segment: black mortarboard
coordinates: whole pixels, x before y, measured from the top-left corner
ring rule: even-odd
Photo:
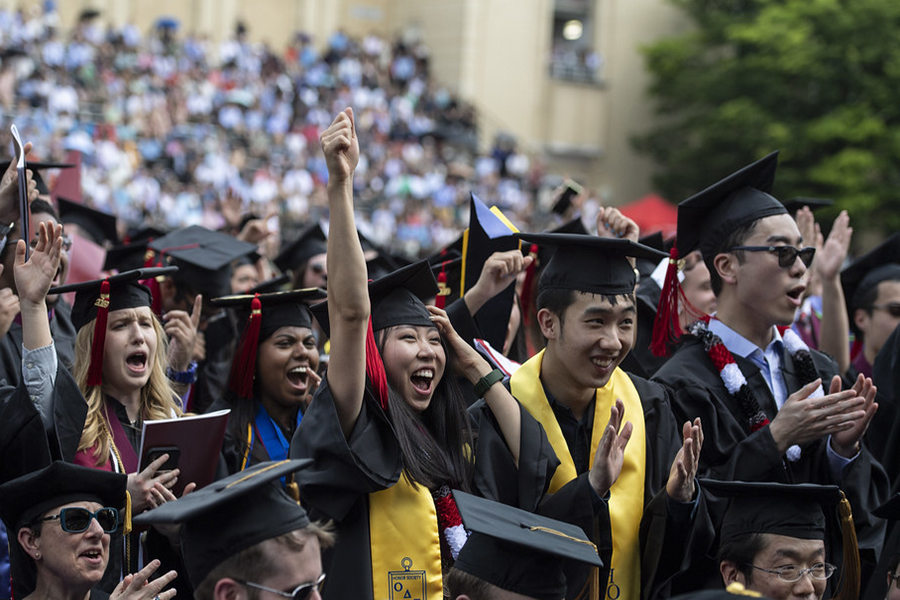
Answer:
[[[628,257],[642,258],[658,260],[666,256],[661,252],[626,239],[615,239],[576,234],[538,234],[522,233],[515,236],[525,241],[555,247],[556,251],[544,269],[538,284],[539,289],[565,289],[588,293],[609,295],[630,294],[634,291],[636,276]]]
[[[720,543],[748,534],[772,534],[808,540],[820,540],[825,543],[826,555],[835,564],[843,568],[841,597],[847,598],[858,597],[860,571],[858,547],[849,503],[840,488],[834,485],[794,484],[763,482],[724,481],[700,479],[701,488],[717,497],[730,500],[719,531]]]
[[[41,195],[50,195],[50,190],[40,172],[43,170],[56,169],[64,169],[73,168],[77,166],[76,164],[66,163],[61,163],[37,161],[27,161],[26,168],[33,170],[32,177],[36,184],[38,191]],[[8,160],[3,164],[9,164]]]
[[[776,151],[734,173],[678,204],[678,220],[676,246],[681,257],[698,248],[708,262],[712,261],[727,237],[740,227],[764,217],[787,213],[784,205],[770,194],[774,184],[778,153]]]
[[[556,228],[543,233],[551,233],[588,235],[589,233],[583,223],[581,217],[576,217]],[[542,267],[547,264],[555,251],[555,246],[539,246],[537,256],[538,266]]]
[[[281,252],[272,260],[281,271],[295,270],[306,263],[313,256],[326,253],[327,238],[320,224],[316,223],[306,229],[295,239],[282,248]]]
[[[443,261],[458,258],[462,256],[463,241],[464,235],[461,234],[451,243],[429,255],[426,259],[433,266]]]
[[[887,280],[900,280],[900,233],[894,233],[875,248],[855,260],[841,272],[841,281],[850,319],[851,327],[856,331],[853,315],[857,309],[861,308],[866,295],[881,282]]]
[[[273,335],[278,328],[289,326],[312,328],[312,316],[309,306],[309,302],[323,300],[326,296],[326,291],[316,288],[262,294],[258,293],[227,296],[211,300],[214,305],[238,310],[237,320],[246,324],[243,331],[233,360],[229,380],[229,388],[242,398],[251,398],[253,391],[253,381],[256,371],[258,344]]]
[[[257,250],[257,246],[244,242],[224,233],[212,231],[200,226],[190,226],[172,232],[151,242],[148,247],[180,268],[176,279],[185,283],[196,292],[203,294],[207,298],[220,297],[230,293],[231,262],[243,256],[249,255]]]
[[[493,253],[519,249],[519,241],[512,235],[518,231],[497,209],[490,209],[473,194],[471,195],[469,225],[463,237],[461,296],[477,283],[485,263]],[[503,348],[507,333],[515,292],[515,280],[511,277],[509,286],[489,300],[480,308],[475,318],[484,339],[496,348]]]
[[[142,268],[147,265],[148,257],[148,245],[149,241],[145,239],[115,246],[107,250],[103,270],[108,271],[116,270],[120,272]]]
[[[64,224],[71,223],[77,225],[90,235],[95,243],[102,246],[106,240],[115,245],[118,241],[118,236],[115,216],[89,207],[85,205],[62,197],[57,197],[59,212],[60,222]]]
[[[400,265],[390,255],[379,253],[374,257],[366,261],[367,274],[368,278],[372,280],[380,278],[398,269]]]
[[[583,193],[583,187],[571,179],[566,179],[563,183],[556,199],[550,211],[561,216],[568,210],[572,203],[572,199],[578,195]]]
[[[542,600],[559,600],[566,596],[566,579],[562,570],[566,561],[575,561],[596,567],[603,566],[596,547],[579,527],[455,490],[453,494],[464,526],[470,534],[453,567],[502,589]]]
[[[824,198],[802,197],[795,197],[784,202],[785,209],[792,215],[805,206],[809,207],[813,211],[825,207],[831,206],[835,203],[833,199]]]
[[[182,553],[191,583],[195,587],[203,581],[212,569],[230,557],[259,543],[309,526],[310,521],[306,512],[299,503],[285,492],[278,480],[309,465],[312,460],[286,460],[277,462],[263,462],[215,482],[199,490],[139,515],[134,521],[135,525],[182,524],[180,534]]]
[[[426,260],[421,260],[367,284],[371,303],[372,326],[374,331],[397,325],[435,326],[423,301],[435,296],[438,290],[436,281]],[[330,331],[327,310],[327,303],[320,303],[311,310],[327,335]]]
[[[10,539],[15,540],[17,530],[32,523],[46,511],[62,505],[80,501],[89,501],[122,510],[126,503],[127,476],[64,462],[57,461],[44,468],[0,485],[0,515],[11,534]],[[125,523],[126,515],[121,514],[120,524]]]
[[[147,225],[139,227],[130,226],[123,241],[127,243],[132,243],[144,240],[152,240],[164,236],[167,232],[166,230],[150,225]]]
[[[101,301],[101,291],[104,281],[109,283],[107,311],[151,305],[152,300],[149,288],[141,282],[154,277],[174,273],[178,268],[168,267],[165,268],[150,268],[127,271],[106,278],[56,287],[51,289],[47,294],[75,293],[71,316],[73,323],[78,330],[96,318],[98,313],[98,305]]]
[[[75,297],[71,312],[72,323],[78,330],[96,319],[87,380],[87,386],[101,385],[102,381],[102,369],[107,319],[110,311],[144,306],[152,307],[153,299],[150,289],[140,281],[175,272],[175,267],[153,268],[131,270],[101,279],[61,286],[48,291],[48,295],[75,292]]]

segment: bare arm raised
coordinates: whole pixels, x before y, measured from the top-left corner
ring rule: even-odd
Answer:
[[[327,189],[330,214],[330,224],[327,245],[327,270],[329,274],[328,303],[331,346],[329,366],[326,376],[332,393],[343,433],[348,438],[356,423],[362,406],[365,387],[365,340],[371,308],[367,288],[367,271],[364,257],[357,233],[353,210],[353,174],[359,159],[359,148],[352,109],[348,108],[338,114],[330,126],[321,134],[320,139],[329,174]]]

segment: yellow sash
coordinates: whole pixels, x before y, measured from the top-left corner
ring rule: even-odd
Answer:
[[[609,507],[613,539],[612,567],[606,598],[614,600],[640,598],[640,553],[639,530],[644,504],[646,445],[645,423],[641,401],[632,381],[617,367],[606,386],[597,389],[590,454],[591,465],[600,440],[609,420],[610,411],[616,399],[621,399],[625,408],[625,419],[633,424],[633,432],[625,452],[624,463],[620,476],[610,491]],[[539,377],[544,351],[542,351],[521,366],[512,376],[510,382],[512,394],[544,428],[548,438],[561,463],[551,480],[550,493],[555,492],[578,476],[567,444],[544,391]]]
[[[435,505],[430,491],[420,484],[415,488],[408,482],[404,472],[394,486],[368,495],[373,590],[374,600],[441,600],[443,596],[440,543],[440,536]]]

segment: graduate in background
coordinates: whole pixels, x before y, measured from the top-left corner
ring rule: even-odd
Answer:
[[[451,565],[465,537],[449,488],[468,490],[531,510],[536,508],[557,462],[539,425],[525,413],[499,382],[503,376],[457,335],[443,310],[426,307],[421,299],[435,296],[437,285],[426,261],[413,264],[367,285],[366,265],[353,218],[353,174],[360,154],[351,108],[339,114],[320,138],[329,172],[328,192],[331,220],[328,250],[329,291],[325,314],[315,313],[332,339],[329,368],[291,443],[291,457],[314,459],[313,465],[299,474],[300,493],[313,514],[333,519],[338,525],[338,542],[326,566],[332,577],[324,597],[370,599],[397,596],[440,598],[442,594],[442,564]],[[467,414],[457,380],[449,371],[455,367],[485,400]]]

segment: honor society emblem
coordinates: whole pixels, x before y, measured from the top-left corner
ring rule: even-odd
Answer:
[[[389,571],[390,595],[390,600],[426,600],[426,581],[425,570],[411,570],[413,563],[409,557],[402,558],[401,565],[404,571]]]

